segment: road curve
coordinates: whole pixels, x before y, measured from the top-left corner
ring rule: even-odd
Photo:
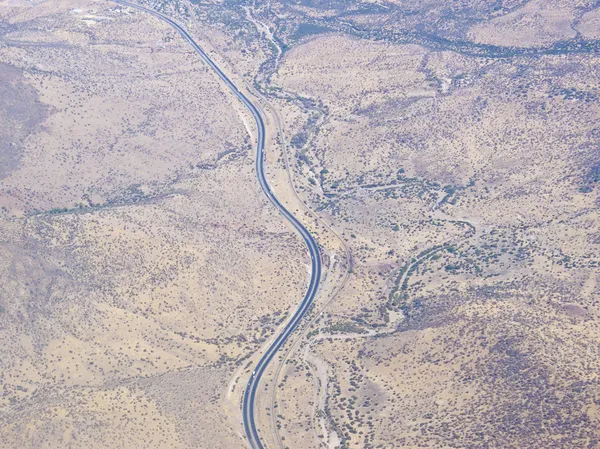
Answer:
[[[268,365],[275,355],[299,324],[311,305],[317,292],[321,277],[322,267],[318,246],[314,238],[301,222],[284,207],[273,193],[266,179],[264,170],[265,148],[265,127],[263,118],[259,110],[235,85],[210,58],[183,27],[167,16],[146,7],[123,0],[111,0],[115,3],[142,11],[152,15],[173,27],[191,46],[201,58],[219,77],[244,106],[249,110],[256,122],[258,134],[255,163],[257,176],[261,189],[268,199],[297,231],[301,236],[307,246],[312,261],[309,285],[305,295],[297,309],[282,330],[259,360],[250,377],[244,395],[242,407],[244,429],[250,445],[254,449],[264,449],[255,423],[255,400],[261,379]]]

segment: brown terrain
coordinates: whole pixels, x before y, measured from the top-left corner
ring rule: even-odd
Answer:
[[[178,0],[140,3],[177,19],[266,114],[268,130],[267,173],[276,194],[306,224],[321,245],[326,274],[314,308],[270,368],[258,401],[258,424],[268,449],[340,448],[593,449],[600,447],[600,149],[600,5],[592,1],[348,1],[191,2]],[[301,240],[261,194],[254,172],[255,129],[248,114],[172,28],[147,14],[102,0],[2,1],[0,11],[0,448],[246,448],[239,401],[253,364],[303,296],[309,276],[310,259]]]

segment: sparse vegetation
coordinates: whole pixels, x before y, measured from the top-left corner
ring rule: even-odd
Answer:
[[[574,449],[598,447],[598,277],[600,246],[597,211],[600,174],[598,118],[598,8],[589,2],[453,1],[370,3],[351,1],[192,2],[159,0],[150,6],[175,18],[195,36],[239,86],[253,85],[268,116],[267,169],[274,190],[318,237],[326,271],[304,340],[278,354],[261,390],[259,422],[269,447],[367,449],[401,447]],[[25,4],[17,0],[0,12],[0,122],[0,333],[2,340],[0,447],[116,447],[114,442],[133,448],[242,447],[244,443],[237,413],[244,385],[264,344],[271,340],[305,292],[308,260],[302,245],[261,195],[253,173],[253,137],[248,136],[237,104],[175,32],[150,17],[111,3],[81,2]],[[298,196],[323,222],[304,209],[287,183],[289,173]],[[328,225],[350,250],[349,259]]]

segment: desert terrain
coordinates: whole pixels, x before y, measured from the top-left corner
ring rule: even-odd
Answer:
[[[319,0],[250,2],[157,1],[136,3],[178,21],[260,111],[266,126],[265,175],[275,194],[317,240],[324,270],[314,304],[265,370],[254,411],[263,446],[269,448],[591,449],[600,447],[600,221],[599,213],[600,149],[600,6],[588,0],[323,2]],[[174,28],[139,9],[99,0],[5,0],[0,3],[0,265],[0,448],[256,448],[246,435],[242,407],[244,389],[258,361],[303,300],[313,264],[302,239],[262,192],[254,172],[257,131],[252,116]]]

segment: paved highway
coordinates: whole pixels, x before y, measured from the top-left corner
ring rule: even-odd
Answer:
[[[261,188],[269,200],[298,232],[306,243],[312,261],[311,274],[308,288],[305,295],[297,309],[282,331],[276,337],[256,365],[251,375],[244,393],[242,408],[244,429],[250,445],[254,449],[260,449],[264,448],[257,429],[255,419],[255,402],[261,379],[268,365],[299,324],[311,305],[317,292],[321,277],[322,266],[318,246],[314,238],[298,219],[283,206],[272,191],[266,179],[264,170],[265,148],[265,127],[263,118],[259,110],[236,86],[221,70],[192,38],[184,28],[167,16],[145,7],[123,0],[112,0],[118,4],[134,8],[148,13],[165,22],[175,29],[191,46],[206,64],[212,69],[253,116],[256,123],[258,134],[256,153],[256,174]]]

